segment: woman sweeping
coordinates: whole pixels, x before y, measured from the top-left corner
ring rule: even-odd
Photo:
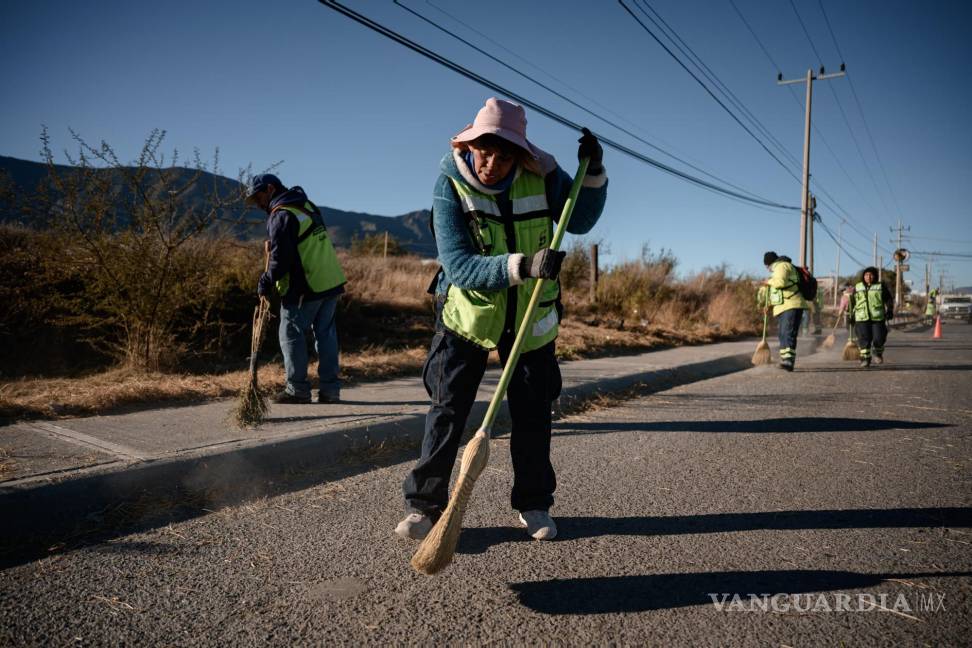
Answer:
[[[436,330],[423,371],[423,380],[431,399],[420,458],[403,485],[406,515],[394,531],[404,538],[424,539],[448,503],[449,481],[463,432],[491,351],[496,350],[505,364],[536,279],[557,279],[564,253],[550,250],[554,219],[560,216],[573,180],[551,156],[526,140],[526,114],[520,105],[490,97],[471,124],[451,139],[452,150],[443,157],[434,193],[432,220],[441,267],[434,283]],[[529,535],[542,541],[554,538],[558,530],[549,513],[557,480],[550,459],[551,403],[560,393],[561,379],[554,351],[561,313],[559,281],[548,281],[509,385],[507,397],[512,421],[510,444],[514,475],[510,504]],[[597,223],[605,204],[607,181],[598,140],[584,128],[577,156],[591,161],[567,231],[584,235]]]

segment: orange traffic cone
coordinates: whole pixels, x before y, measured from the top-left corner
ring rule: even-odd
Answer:
[[[942,331],[940,315],[936,316],[936,321],[932,338],[934,339],[938,339],[942,338]]]

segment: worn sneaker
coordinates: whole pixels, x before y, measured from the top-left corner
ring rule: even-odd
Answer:
[[[794,364],[792,361],[788,362],[783,360],[779,365],[780,368],[791,373],[794,369]]]
[[[557,528],[555,523],[548,511],[540,510],[522,511],[519,516],[519,522],[527,528],[527,533],[536,540],[551,540],[555,538],[557,534]]]
[[[336,403],[340,402],[340,394],[330,394],[322,392],[319,392],[317,398],[317,403],[321,404]]]
[[[860,361],[860,365],[858,365],[862,368],[867,368],[870,366],[871,362],[870,358],[862,358]]]
[[[273,398],[273,402],[277,404],[307,404],[311,403],[311,398],[309,394],[303,397],[292,394],[284,390],[276,394]]]
[[[883,364],[883,356],[879,354],[875,354],[872,359],[873,363],[877,365],[879,365]]]
[[[433,527],[433,523],[430,517],[419,513],[410,513],[399,523],[395,529],[395,533],[403,538],[418,540],[422,540],[426,537]]]

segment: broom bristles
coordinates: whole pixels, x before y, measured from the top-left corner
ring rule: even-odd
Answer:
[[[772,361],[771,354],[768,343],[763,339],[757,346],[752,358],[752,365],[761,365],[770,364]]]
[[[416,571],[428,575],[436,574],[450,564],[455,552],[462,526],[462,520],[466,506],[470,500],[475,482],[487,464],[489,456],[489,438],[486,430],[480,429],[468,443],[462,456],[459,475],[451,498],[443,514],[423,541],[411,559],[411,564]]]
[[[835,333],[831,333],[823,342],[822,345],[823,348],[828,349],[832,348],[835,344],[836,340]]]
[[[857,359],[859,354],[859,350],[856,344],[853,340],[848,340],[843,349],[842,356],[843,361],[852,361]]]
[[[250,427],[258,424],[264,420],[269,410],[266,398],[259,390],[254,374],[241,390],[237,406],[234,410],[233,415],[238,427],[243,428]]]

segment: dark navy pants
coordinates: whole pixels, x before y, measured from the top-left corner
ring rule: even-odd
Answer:
[[[403,488],[407,511],[427,514],[436,520],[447,505],[449,480],[457,457],[460,440],[486,367],[489,352],[443,328],[440,321],[437,327],[423,371],[424,384],[431,399],[419,461],[404,481]],[[548,510],[553,503],[556,478],[550,459],[551,423],[551,404],[561,392],[561,376],[555,355],[555,342],[521,355],[508,386],[507,396],[512,422],[510,445],[514,476],[510,505],[518,511]],[[500,359],[505,366],[513,341],[513,335],[504,335],[499,344]]]
[[[777,320],[779,331],[779,354],[781,363],[795,364],[796,355],[797,339],[803,314],[803,309],[794,308],[783,312],[778,316]]]
[[[882,356],[888,333],[887,324],[883,321],[867,321],[855,323],[855,331],[861,359],[866,359],[871,357],[873,350],[873,355]]]

